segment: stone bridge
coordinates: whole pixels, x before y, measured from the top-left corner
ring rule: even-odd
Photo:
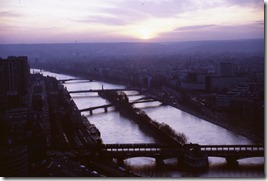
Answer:
[[[155,158],[158,163],[165,159],[172,158],[176,158],[181,159],[182,155],[184,155],[194,150],[198,150],[201,155],[205,155],[208,157],[222,157],[226,159],[227,163],[234,163],[240,159],[254,157],[264,157],[264,145],[201,145],[195,144],[175,145],[150,144],[105,144],[102,145],[99,153],[109,157],[116,158],[121,164],[125,158],[126,159],[136,157],[150,157]]]

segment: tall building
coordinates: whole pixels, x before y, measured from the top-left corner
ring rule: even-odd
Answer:
[[[0,112],[9,109],[20,107],[21,105],[22,96],[26,95],[27,94],[28,82],[30,71],[29,65],[28,62],[27,57],[23,56],[17,57],[11,56],[6,59],[4,59],[0,58]]]

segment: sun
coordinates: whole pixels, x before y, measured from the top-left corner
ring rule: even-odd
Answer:
[[[146,28],[142,28],[138,30],[138,37],[141,39],[146,40],[154,38],[156,35],[156,33],[152,30],[154,29]]]

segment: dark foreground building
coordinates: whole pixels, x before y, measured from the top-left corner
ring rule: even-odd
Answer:
[[[45,77],[40,74],[30,74],[30,68],[26,57],[9,57],[5,59],[0,58],[0,175],[4,177],[53,176],[91,176],[95,173],[85,169],[77,159],[81,157],[81,153],[73,150],[63,151],[66,147],[71,148],[84,147],[101,143],[100,132],[94,125],[89,123],[85,117],[81,115],[75,104],[72,100],[68,92],[61,83],[52,77]],[[87,150],[86,155],[90,154]],[[61,149],[58,151],[54,148]]]
[[[27,62],[27,57],[24,56],[16,57],[11,56],[6,59],[4,59],[0,58],[0,110],[1,112],[23,106],[24,102],[23,98],[27,93],[29,76],[30,72],[28,61]]]

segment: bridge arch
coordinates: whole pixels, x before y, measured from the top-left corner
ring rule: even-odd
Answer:
[[[114,160],[115,158],[116,163],[120,166],[124,166],[125,164],[123,163],[127,160],[138,158],[149,158],[154,160],[156,165],[162,165],[164,164],[164,160],[168,159],[175,158],[181,161],[182,161],[184,160],[180,160],[177,156],[163,157],[159,155],[159,156],[133,156],[134,155],[130,156],[116,157],[113,157]]]
[[[177,157],[183,158],[190,150],[194,148],[199,150],[200,154],[204,155],[208,157],[218,157],[225,158],[228,163],[235,163],[241,159],[255,157],[264,157],[264,145],[200,145],[196,144],[174,145],[148,144],[110,144],[104,145],[101,149],[101,153],[102,153],[113,158],[116,158],[122,161],[129,158],[142,157],[147,157],[154,158],[159,160],[163,160],[171,158],[179,158]]]

